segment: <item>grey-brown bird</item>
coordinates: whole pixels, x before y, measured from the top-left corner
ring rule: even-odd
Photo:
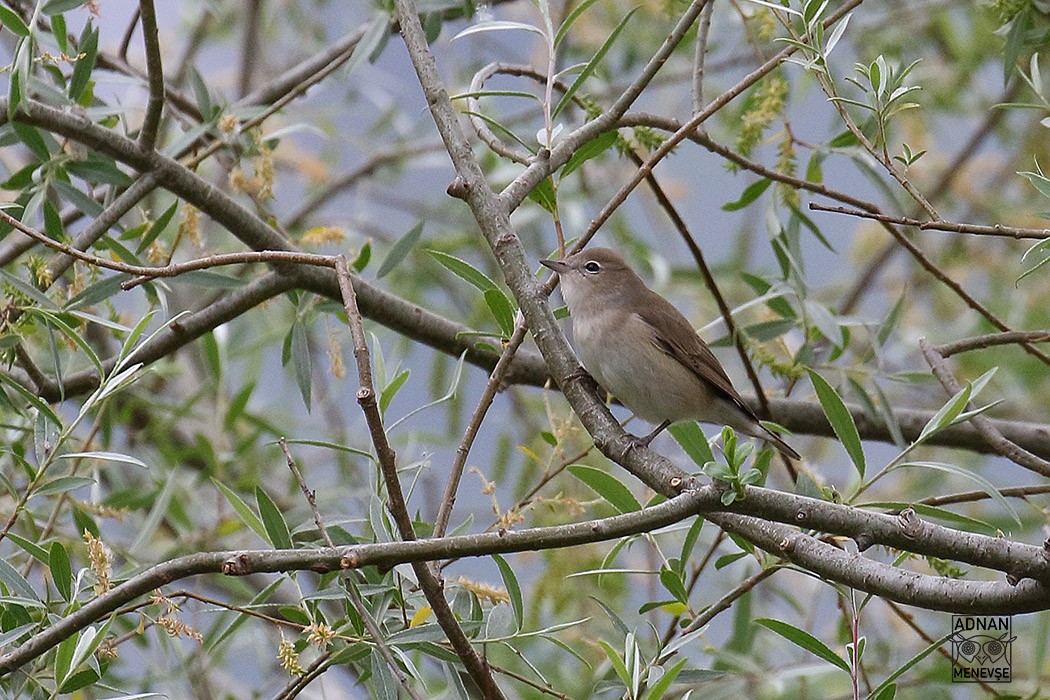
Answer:
[[[784,455],[797,461],[801,456],[778,436],[761,425],[756,414],[742,399],[716,357],[687,320],[670,302],[648,288],[618,254],[606,248],[591,248],[558,260],[540,261],[559,275],[562,293],[571,315],[575,343],[580,360],[599,385],[641,418],[659,426],[645,437],[635,438],[636,445],[646,446],[671,423],[688,420],[731,426],[735,431],[770,442]]]

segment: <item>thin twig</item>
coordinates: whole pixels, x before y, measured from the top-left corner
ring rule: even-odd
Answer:
[[[127,55],[134,32],[140,18],[141,12],[140,8],[136,7],[132,17],[126,29],[119,46],[117,54],[122,61],[127,61]]]
[[[947,222],[942,220],[932,221],[923,221],[908,217],[899,217],[851,209],[844,207],[821,205],[817,203],[810,203],[811,210],[839,213],[861,218],[871,219],[882,222],[916,227],[923,230],[935,230],[978,235],[1001,237],[1016,239],[1029,239],[1042,240],[1050,238],[1050,228],[1029,228],[1005,226],[1001,224],[983,225]]]
[[[755,585],[769,577],[782,567],[778,565],[773,565],[746,579],[734,588],[692,620],[684,631],[686,633],[696,630],[707,624],[716,616],[730,607],[739,598],[753,589]]]
[[[248,0],[245,16],[244,32],[241,45],[241,62],[238,83],[238,94],[242,97],[248,94],[251,88],[255,71],[259,64],[260,32],[261,17],[263,0]]]
[[[421,700],[393,655],[352,582],[348,580],[345,583],[345,588],[355,608],[384,659],[408,694],[414,700]],[[281,437],[278,442],[289,468],[295,477],[311,509],[315,523],[328,547],[334,549],[335,545],[324,524],[316,503],[315,494],[308,486],[289,450],[285,438]]]
[[[1050,462],[1037,456],[1008,440],[982,415],[975,415],[970,420],[978,431],[998,453],[1019,465],[1044,476],[1050,477]],[[963,389],[952,373],[945,360],[925,338],[921,338],[919,344],[925,359],[949,396],[953,396]]]
[[[146,112],[139,136],[138,144],[144,149],[150,150],[154,148],[165,100],[165,92],[164,79],[156,16],[153,0],[140,0],[139,4],[146,58],[149,95]]]
[[[1014,344],[1028,342],[1043,342],[1050,341],[1050,330],[1042,330],[1038,331],[1015,331],[983,335],[959,340],[941,346],[937,346],[933,349],[944,358],[960,353],[973,350],[1008,344]]]
[[[96,256],[76,249],[71,246],[53,240],[43,233],[25,225],[0,209],[0,220],[33,238],[50,248],[95,266],[140,276],[122,283],[122,289],[129,290],[143,283],[159,277],[173,277],[192,271],[233,264],[266,262],[273,263],[291,263],[335,268],[339,262],[337,257],[290,251],[249,251],[214,255],[185,262],[156,267],[133,265]]]
[[[348,267],[344,256],[340,256],[336,270],[351,331],[360,387],[357,393],[357,400],[364,413],[387,491],[388,507],[402,539],[410,541],[416,539],[414,528],[402,491],[397,471],[395,454],[388,442],[373,386],[369,353]],[[443,586],[426,564],[415,561],[413,570],[438,622],[467,671],[482,690],[486,700],[500,700],[503,696],[488,670],[486,663],[479,657],[460,626],[444,595]]]
[[[496,394],[503,385],[506,374],[516,353],[528,331],[523,320],[519,319],[512,335],[504,348],[498,361],[490,376],[477,406],[472,414],[456,452],[445,490],[438,511],[434,527],[433,537],[441,537],[445,534],[466,461],[475,438]]]
[[[696,133],[701,124],[753,84],[777,67],[798,49],[790,45],[743,78],[733,87],[714,100],[671,135],[638,169],[630,181],[623,186],[592,220],[573,248],[573,253],[582,249],[635,188],[652,172],[653,168],[681,142]],[[862,0],[848,0],[823,22],[826,30],[862,2]]]
[[[709,0],[706,4],[701,15],[695,47],[692,87],[692,111],[694,115],[703,110],[703,87],[708,38],[712,16],[714,0]]]
[[[917,502],[921,504],[935,506],[973,502],[993,498],[987,491],[973,491],[943,496],[929,497]],[[1007,497],[1027,498],[1032,495],[1040,495],[1050,493],[1050,484],[1002,488],[998,492]]]

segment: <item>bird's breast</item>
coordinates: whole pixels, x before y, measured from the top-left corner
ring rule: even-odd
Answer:
[[[573,327],[578,353],[583,364],[600,385],[642,419],[654,423],[670,420],[680,420],[697,416],[712,399],[709,389],[693,372],[662,350],[656,342],[651,327],[635,314],[606,310],[573,317]]]

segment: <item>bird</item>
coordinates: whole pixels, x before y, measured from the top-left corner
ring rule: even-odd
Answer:
[[[595,246],[559,259],[539,261],[558,275],[564,300],[569,309],[576,349],[584,368],[603,389],[619,400],[637,416],[658,426],[645,437],[631,436],[633,446],[648,446],[656,436],[673,423],[690,420],[728,426],[738,432],[767,441],[786,457],[798,461],[802,457],[780,437],[760,424],[758,416],[742,399],[718,359],[688,321],[666,298],[651,290],[614,250]]]

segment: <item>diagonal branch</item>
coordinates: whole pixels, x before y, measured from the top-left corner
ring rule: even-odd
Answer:
[[[1006,439],[990,422],[985,416],[975,415],[970,420],[976,429],[988,442],[996,452],[1019,465],[1044,476],[1050,477],[1050,462],[1037,456]],[[927,363],[948,394],[953,396],[964,389],[954,376],[945,359],[929,342],[926,338],[921,338],[919,344]],[[973,410],[968,404],[967,410]]]
[[[357,393],[357,399],[363,410],[388,494],[388,507],[403,540],[416,541],[414,528],[401,487],[397,471],[396,456],[388,441],[374,391],[368,349],[352,283],[345,258],[341,257],[336,270],[353,342],[360,387]],[[487,664],[480,658],[463,631],[444,594],[443,585],[424,562],[414,562],[413,570],[437,620],[457,655],[472,678],[483,691],[486,700],[499,700],[504,697],[490,674]]]

